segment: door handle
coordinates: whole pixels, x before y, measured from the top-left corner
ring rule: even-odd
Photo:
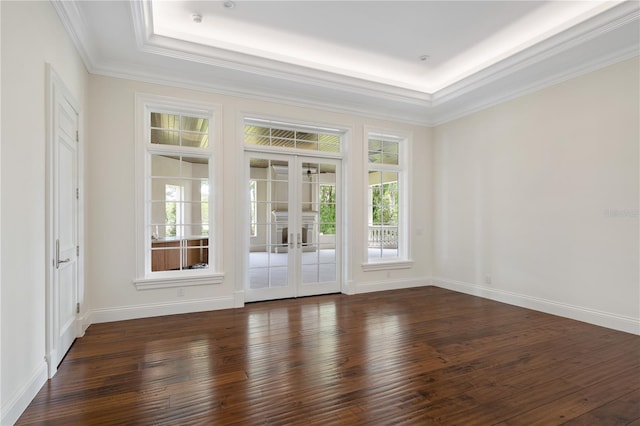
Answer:
[[[293,249],[294,247],[294,235],[292,232],[289,237],[289,248]]]
[[[297,247],[300,248],[301,248],[302,242],[301,235],[299,232],[297,235]]]
[[[60,260],[60,246],[59,239],[57,239],[56,242],[56,248],[55,261],[55,265],[56,269],[59,269],[59,266],[60,264],[70,262],[70,258],[67,258],[63,260]]]

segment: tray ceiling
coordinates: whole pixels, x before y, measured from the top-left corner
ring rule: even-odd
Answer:
[[[588,1],[454,1],[231,1],[57,1],[53,3],[91,73],[145,80],[230,94],[431,125],[441,123],[603,66],[638,55],[640,45],[638,1],[618,2]]]

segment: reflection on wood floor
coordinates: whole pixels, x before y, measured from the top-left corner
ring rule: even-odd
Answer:
[[[640,337],[434,287],[425,287],[352,296],[332,295],[249,304],[243,308],[92,325],[70,350],[57,375],[45,385],[17,424],[85,425],[306,424],[456,424],[460,425],[513,424],[627,424],[640,421]]]

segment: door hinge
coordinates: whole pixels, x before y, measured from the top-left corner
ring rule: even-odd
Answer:
[[[79,256],[80,254],[80,250],[78,245],[76,248],[76,255]]]
[[[79,188],[76,188],[76,199],[79,200]]]
[[[76,313],[79,314],[80,312],[80,304],[81,303],[77,302],[76,307]]]
[[[79,142],[79,133],[80,132],[76,131],[76,142]]]

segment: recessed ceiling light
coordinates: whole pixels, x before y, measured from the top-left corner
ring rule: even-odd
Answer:
[[[419,60],[422,61],[427,61],[429,59],[429,55],[425,55],[427,54],[419,56]]]
[[[234,8],[235,7],[235,3],[232,1],[228,0],[223,3],[225,8],[230,9]]]
[[[198,13],[194,13],[191,15],[192,21],[196,23],[201,23],[202,21],[202,15]]]

